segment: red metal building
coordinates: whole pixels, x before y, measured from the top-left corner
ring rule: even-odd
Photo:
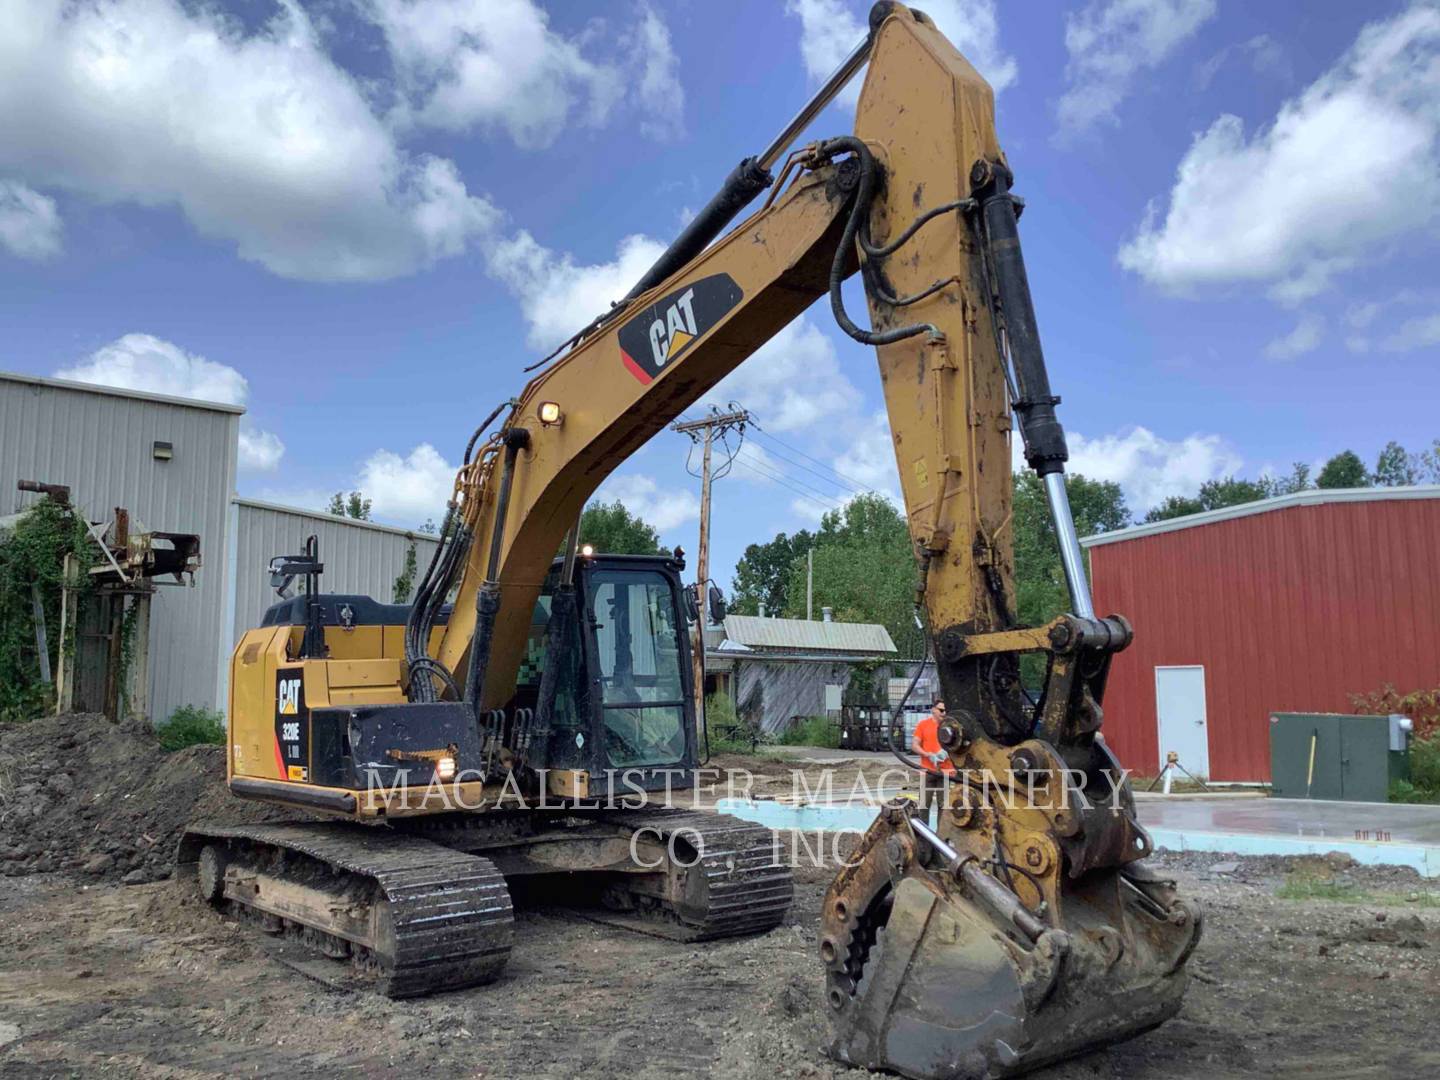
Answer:
[[[1135,642],[1115,658],[1104,704],[1104,736],[1124,766],[1152,776],[1172,749],[1191,772],[1225,781],[1269,780],[1269,715],[1279,712],[1351,712],[1350,696],[1392,683],[1402,692],[1440,685],[1440,487],[1308,491],[1155,524],[1137,526],[1086,538],[1097,613],[1121,613],[1134,624]]]

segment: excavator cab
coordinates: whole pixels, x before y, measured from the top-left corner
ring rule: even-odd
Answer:
[[[556,657],[554,701],[542,740],[529,748],[530,767],[588,773],[591,795],[604,798],[607,792],[688,787],[698,759],[690,646],[686,626],[690,610],[679,575],[684,563],[667,556],[595,555],[578,559],[569,602],[556,602],[563,563],[557,559],[534,606],[529,636],[514,695],[504,712],[524,718],[538,708],[548,657]]]

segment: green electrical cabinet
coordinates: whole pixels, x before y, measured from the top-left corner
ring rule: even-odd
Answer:
[[[1271,779],[1273,797],[1306,798],[1368,802],[1386,802],[1391,779],[1408,779],[1408,719],[1397,716],[1361,716],[1346,714],[1313,714],[1279,713],[1270,716]],[[1314,753],[1313,775],[1311,771],[1312,744]]]

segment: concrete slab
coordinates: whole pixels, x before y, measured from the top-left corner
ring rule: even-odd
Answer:
[[[1136,805],[1146,828],[1298,837],[1344,841],[1372,841],[1440,845],[1440,806],[1267,798],[1263,799],[1228,800],[1187,798],[1182,801],[1148,800]]]
[[[1222,798],[1148,799],[1137,802],[1137,813],[1156,846],[1185,851],[1223,852],[1250,855],[1321,855],[1334,851],[1344,852],[1363,865],[1407,865],[1425,877],[1440,877],[1440,806],[1426,806],[1275,799],[1232,799]],[[770,800],[726,799],[716,809],[778,829],[864,831],[874,819],[879,804],[863,800],[800,804]]]

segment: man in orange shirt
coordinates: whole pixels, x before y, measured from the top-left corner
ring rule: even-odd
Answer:
[[[930,714],[918,722],[912,736],[911,749],[919,758],[925,770],[923,774],[920,801],[929,820],[929,810],[932,805],[943,808],[944,802],[943,794],[947,778],[954,776],[956,769],[949,757],[941,748],[938,738],[938,726],[946,717],[946,705],[942,699],[935,699]]]

